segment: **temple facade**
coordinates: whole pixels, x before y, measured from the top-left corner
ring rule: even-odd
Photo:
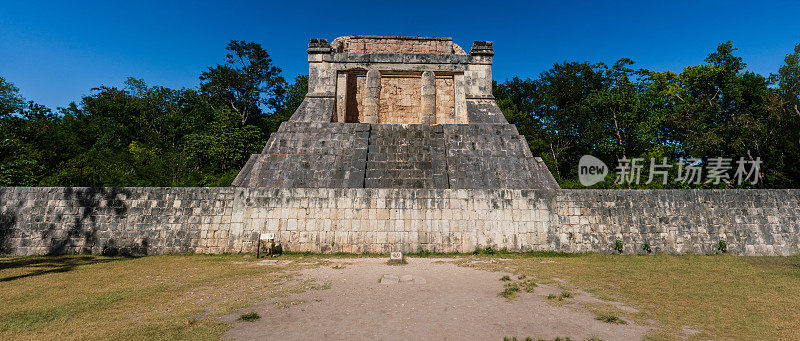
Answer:
[[[492,70],[493,47],[491,41],[475,41],[468,54],[449,38],[376,36],[347,36],[334,39],[331,43],[324,39],[311,39],[308,47],[309,75],[309,92],[295,114],[274,133],[261,153],[253,155],[233,183],[234,187],[280,188],[399,188],[440,189],[554,189],[558,185],[541,159],[532,155],[525,139],[504,117],[492,95]]]

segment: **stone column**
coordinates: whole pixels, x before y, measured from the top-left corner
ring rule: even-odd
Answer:
[[[466,103],[465,80],[464,74],[454,74],[454,107],[456,122],[454,123],[461,124],[465,124],[469,123],[468,119]]]
[[[342,72],[337,75],[336,92],[336,114],[334,118],[336,122],[345,122],[346,115],[346,111],[347,79],[348,76],[346,72]]]
[[[298,111],[298,115],[292,115],[294,120],[309,122],[330,122],[334,120],[335,110],[336,72],[331,63],[332,49],[326,39],[311,39],[308,46],[308,60],[309,64],[308,85],[308,90],[304,102],[305,106],[304,110]]]
[[[365,95],[363,99],[363,123],[378,123],[379,98],[380,94],[380,72],[374,68],[367,71],[365,84],[366,88]]]
[[[326,39],[310,39],[308,47],[309,76],[308,85],[308,93],[313,94],[323,94],[332,97],[335,89],[336,74],[329,62],[332,50]]]
[[[466,79],[467,85],[466,98],[493,99],[492,90],[492,73],[491,69],[493,56],[493,43],[490,41],[475,41],[470,52],[470,62],[468,66],[468,73]]]
[[[422,122],[424,124],[436,124],[436,114],[435,110],[436,106],[436,98],[435,75],[433,71],[425,71],[422,73],[421,88],[421,100]]]

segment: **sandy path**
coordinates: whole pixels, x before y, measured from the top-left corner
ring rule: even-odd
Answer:
[[[330,289],[309,291],[258,304],[222,318],[235,324],[223,337],[241,340],[264,339],[297,340],[314,338],[360,340],[432,339],[437,340],[488,339],[500,340],[504,337],[527,337],[552,339],[558,336],[581,340],[595,336],[605,340],[640,340],[648,330],[646,326],[610,324],[595,320],[594,315],[575,303],[558,306],[547,302],[545,294],[559,290],[553,287],[540,286],[535,293],[520,293],[516,300],[510,301],[498,296],[505,284],[498,279],[504,274],[461,267],[435,259],[409,259],[409,264],[401,266],[389,266],[380,258],[332,260],[345,268],[337,269],[327,266],[302,271],[303,278],[315,278],[318,284],[330,283]],[[235,322],[240,313],[256,311],[262,318],[254,322]],[[305,302],[279,308],[275,301],[288,302],[297,300]],[[401,280],[395,284],[378,283],[384,275],[391,282]]]

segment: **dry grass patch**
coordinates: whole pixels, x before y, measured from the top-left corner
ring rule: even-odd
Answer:
[[[3,303],[0,307],[0,340],[25,339],[217,339],[230,326],[207,316],[224,314],[249,305],[256,300],[317,288],[319,284],[296,280],[294,270],[319,264],[315,259],[303,259],[301,265],[298,256],[293,258],[294,262],[284,266],[256,266],[252,255],[175,255],[135,258],[90,256],[24,257],[0,258],[0,290],[3,296]]]
[[[494,259],[487,263],[484,258],[461,259],[460,264],[474,267],[506,272],[510,268],[518,275],[535,276],[538,282],[572,287],[586,291],[601,299],[626,303],[641,309],[640,313],[624,313],[634,321],[657,320],[659,329],[650,336],[657,338],[675,339],[688,325],[701,331],[692,338],[747,339],[800,339],[800,265],[800,257],[741,257],[733,255],[651,255],[645,256],[588,254],[563,256],[555,254],[547,256],[503,255],[507,260]]]

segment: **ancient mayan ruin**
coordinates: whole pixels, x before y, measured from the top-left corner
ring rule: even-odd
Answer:
[[[253,154],[232,185],[238,187],[281,188],[408,188],[431,189],[554,189],[558,185],[541,159],[532,155],[525,139],[503,116],[492,95],[492,70],[493,47],[491,41],[475,41],[468,54],[450,38],[371,36],[347,36],[334,39],[330,45],[326,39],[311,39],[308,49],[309,73],[309,92],[298,110],[269,140],[261,154]]]
[[[482,248],[515,251],[615,252],[616,243],[627,253],[655,252],[674,253],[714,253],[722,240],[730,252],[746,255],[792,255],[800,250],[800,190],[561,190],[541,159],[532,155],[524,137],[503,116],[492,95],[493,42],[475,41],[468,54],[449,38],[346,36],[332,40],[312,39],[308,45],[309,91],[296,113],[271,136],[261,153],[251,156],[230,187],[202,188],[127,187],[123,188],[0,187],[0,255],[18,255],[78,253],[120,253],[133,254],[255,252],[261,234],[271,235],[289,251],[369,253],[410,252],[470,252]]]

